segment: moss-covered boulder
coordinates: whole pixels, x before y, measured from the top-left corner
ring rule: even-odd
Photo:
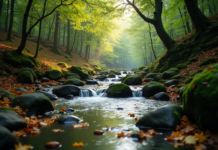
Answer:
[[[25,71],[29,71],[32,75],[34,79],[34,81],[37,80],[37,77],[35,73],[32,69],[28,68],[23,68],[20,72],[19,70],[18,76],[21,72]]]
[[[71,79],[69,79],[64,82],[63,85],[69,85],[70,84],[78,86],[83,86],[86,84],[80,80],[73,78]]]
[[[68,67],[68,65],[67,64],[63,62],[59,62],[57,65],[64,67]]]
[[[70,69],[71,72],[76,73],[80,76],[80,78],[84,80],[85,79],[89,77],[88,72],[82,68],[78,66],[72,66]]]
[[[100,75],[105,75],[109,74],[108,71],[102,71],[101,70]]]
[[[218,79],[218,66],[215,66],[213,69],[204,71],[199,75],[193,79],[190,83],[185,86],[184,92],[182,96],[183,100],[183,109],[186,114],[192,119],[194,119],[199,127],[203,129],[208,129],[213,132],[218,132],[218,108],[218,85],[217,87]]]
[[[51,101],[58,100],[58,97],[54,94],[50,93],[40,90],[35,90],[34,93],[41,93],[48,97]]]
[[[205,60],[204,60],[198,64],[198,66],[202,66],[212,64],[217,62],[217,59],[215,58],[210,58]]]
[[[191,82],[194,78],[195,77],[190,77],[184,82],[187,84]]]
[[[69,72],[65,75],[67,75],[67,79],[73,79],[71,78],[79,79],[80,81],[80,76],[78,74]]]
[[[41,82],[49,82],[51,80],[49,78],[43,77],[41,80]]]
[[[152,78],[146,78],[145,77],[144,82],[147,82],[152,81]]]
[[[140,76],[134,75],[127,77],[123,82],[124,84],[131,85],[141,85],[142,84],[142,80]]]
[[[179,74],[174,76],[170,79],[185,79],[185,78],[182,74]]]
[[[153,96],[154,101],[155,100],[167,101],[171,100],[170,99],[169,95],[165,92],[161,92],[156,94]]]
[[[102,75],[95,78],[96,79],[97,79],[101,81],[103,81],[108,77],[104,75]]]
[[[16,144],[17,146],[19,142],[18,139],[14,136],[16,135],[14,135],[6,128],[0,125],[0,138],[1,136],[0,144],[0,148],[1,150],[5,150],[14,149],[14,145]]]
[[[178,73],[179,71],[179,69],[177,68],[171,68],[167,71],[174,71]]]
[[[35,115],[41,115],[45,113],[46,112],[53,111],[54,109],[52,103],[49,99],[49,98],[44,95],[45,94],[39,93],[29,93],[31,94],[21,95],[17,97],[13,100],[13,107],[18,106],[19,106],[24,110],[28,110],[27,114],[28,116]]]
[[[45,73],[45,77],[46,77],[52,80],[57,80],[62,78],[63,77],[63,73],[61,71],[57,70],[47,70]]]
[[[13,94],[6,90],[0,90],[0,94],[1,96],[0,100],[4,98],[2,97],[8,97],[10,101],[11,100],[12,101],[15,97]]]
[[[178,64],[177,67],[179,70],[182,69],[187,68],[187,65],[183,64]]]
[[[19,91],[27,93],[30,93],[24,88],[20,87],[20,88],[15,89],[15,91]]]
[[[125,84],[121,83],[117,84],[114,84],[108,87],[107,91],[106,89],[107,97],[130,97],[132,96],[132,92],[129,86]]]
[[[162,78],[165,79],[170,79],[174,76],[177,75],[177,72],[169,70],[164,72],[163,71]]]
[[[98,72],[102,71],[101,67],[99,65],[98,67],[94,67],[94,70]]]
[[[42,79],[42,78],[44,75],[45,74],[41,71],[37,70],[36,72],[35,70],[35,73],[37,77],[37,79]]]
[[[136,126],[146,127],[155,128],[167,128],[173,130],[174,130],[177,125],[181,123],[181,120],[172,112],[176,112],[175,111],[181,116],[183,116],[182,107],[178,105],[174,104],[169,104],[171,105],[166,105],[158,108],[146,114],[141,118],[137,121]]]
[[[19,114],[13,111],[9,110],[0,109],[0,126],[4,126],[5,127],[9,130],[12,131],[16,131],[20,129],[25,128],[27,127],[27,123],[24,119],[19,116]]]
[[[142,70],[147,67],[145,66],[141,66],[140,65],[139,70]]]
[[[152,81],[151,82],[144,86],[142,90],[143,92],[143,96],[146,97],[154,96],[156,94],[160,92],[166,92],[166,87],[162,84],[158,82]]]
[[[108,77],[111,78],[115,78],[116,77],[114,73],[112,72],[110,72]]]
[[[122,74],[118,71],[115,71],[114,74],[116,75],[120,75]]]
[[[181,86],[183,87],[179,88],[178,93],[182,99],[182,94],[183,96],[185,86]]]
[[[20,73],[19,74],[17,77],[17,81],[20,83],[30,83],[31,84],[35,81],[33,76],[32,75],[30,71],[23,71]]]
[[[150,73],[146,75],[146,78],[153,78],[157,75],[159,74],[156,73]]]
[[[159,75],[156,76],[151,80],[154,81],[160,82],[163,78]]]
[[[98,82],[94,80],[87,80],[86,83],[88,85],[93,85],[98,84]]]
[[[168,87],[172,85],[177,85],[181,82],[180,81],[179,79],[174,79],[170,80],[164,83],[164,85]]]
[[[53,89],[53,94],[57,95],[59,97],[64,97],[70,94],[74,95],[75,96],[79,96],[80,89],[76,86],[72,85],[62,85],[64,86],[56,87]]]

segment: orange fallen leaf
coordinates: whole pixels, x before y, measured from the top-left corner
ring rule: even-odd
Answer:
[[[83,142],[78,143],[76,142],[73,144],[71,144],[75,147],[83,147],[84,146]]]
[[[198,139],[194,136],[189,135],[189,136],[186,137],[184,141],[186,144],[196,144],[196,142]]]
[[[203,132],[199,133],[201,134],[195,133],[195,137],[197,138],[199,143],[200,143],[204,142],[205,138],[205,135],[204,137]]]
[[[138,119],[137,117],[134,118],[136,122]]]
[[[173,141],[174,139],[174,137],[172,136],[168,136],[170,137],[166,136],[167,141]]]
[[[31,145],[22,145],[20,142],[17,146],[15,143],[14,147],[15,145],[15,150],[27,150],[31,149]]]

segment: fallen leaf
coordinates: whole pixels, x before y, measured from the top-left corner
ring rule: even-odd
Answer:
[[[204,142],[205,138],[205,135],[204,137],[203,132],[199,133],[201,134],[195,133],[195,137],[197,138],[199,143],[200,143]]]
[[[71,144],[75,147],[83,147],[84,146],[83,142],[78,143],[76,142],[73,144]]]
[[[27,150],[31,149],[31,145],[22,145],[20,142],[17,146],[15,143],[14,147],[15,145],[15,150]]]
[[[186,144],[196,144],[196,142],[198,139],[194,136],[189,135],[189,136],[186,137],[184,141]]]

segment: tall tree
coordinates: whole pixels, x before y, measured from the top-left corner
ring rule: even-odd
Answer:
[[[67,23],[67,42],[66,53],[69,54],[70,54],[70,21],[68,18]]]
[[[5,22],[5,32],[9,31],[8,30],[8,18],[9,4],[9,0],[7,2],[7,8]]]
[[[49,41],[52,27],[53,27],[54,22],[55,18],[55,13],[52,21],[50,25],[49,23],[49,30],[47,40]]]
[[[15,0],[11,0],[11,5],[10,18],[10,22],[8,31],[7,35],[7,39],[5,40],[12,41],[11,38],[13,24],[14,14],[14,4]]]
[[[54,40],[53,45],[52,52],[56,54],[60,54],[58,50],[58,37],[59,23],[59,14],[57,11],[56,15],[55,28],[54,34],[54,38],[53,42]]]

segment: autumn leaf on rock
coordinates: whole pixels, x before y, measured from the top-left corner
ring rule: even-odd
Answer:
[[[20,142],[17,146],[15,143],[15,150],[27,150],[31,149],[31,145],[22,145]]]
[[[197,141],[199,140],[194,136],[189,135],[189,136],[186,137],[184,141],[186,144],[196,144],[196,140]]]

